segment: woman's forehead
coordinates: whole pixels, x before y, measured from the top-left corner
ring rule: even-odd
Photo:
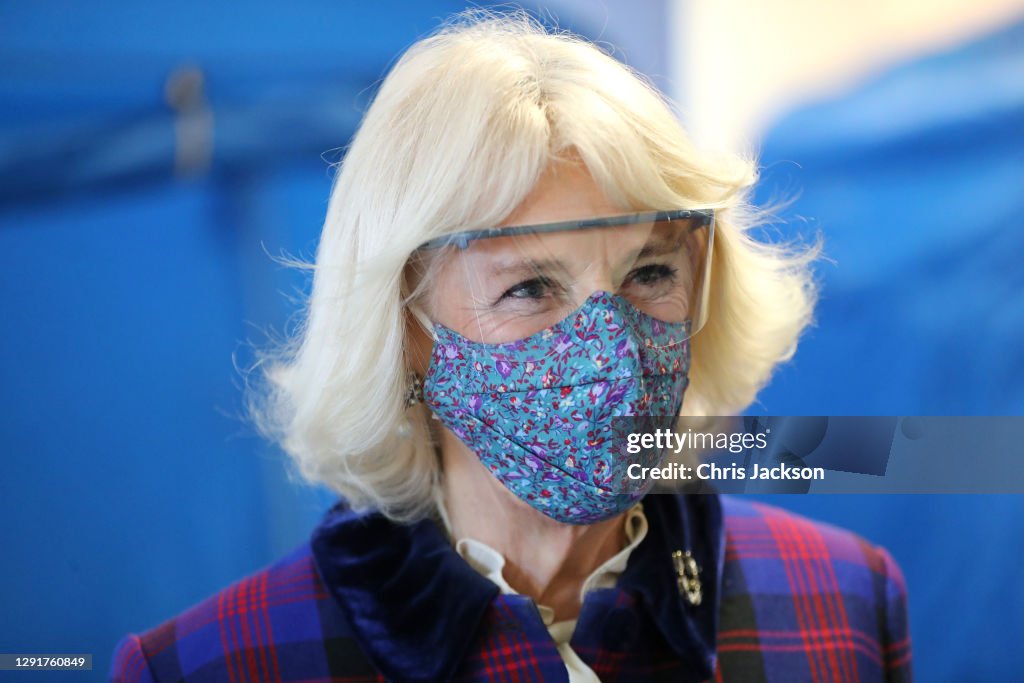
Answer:
[[[624,207],[607,197],[582,161],[570,158],[553,160],[540,175],[537,182],[524,199],[500,225],[505,226],[534,224],[620,214],[629,212],[631,207]]]

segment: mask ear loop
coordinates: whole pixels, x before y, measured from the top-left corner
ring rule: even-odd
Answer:
[[[425,403],[424,386],[425,377],[421,377],[416,371],[410,368],[407,372],[406,379],[406,393],[404,399],[404,407],[406,411],[420,404],[424,404],[424,408],[431,419],[436,421],[439,419]],[[405,304],[407,309],[417,323],[428,333],[435,344],[438,339],[432,322],[423,310],[417,303],[409,301]],[[433,345],[430,353],[433,354]],[[428,360],[428,372],[430,361]]]
[[[429,285],[434,276],[435,261],[431,260],[430,264],[422,271],[419,282],[414,291],[409,291],[407,276],[403,273],[402,294],[402,305],[417,325],[436,343],[437,336],[434,324],[420,303],[424,288]],[[412,369],[408,367],[406,377],[406,393],[404,399],[405,410],[423,402],[423,379]],[[409,260],[417,258],[415,251]]]

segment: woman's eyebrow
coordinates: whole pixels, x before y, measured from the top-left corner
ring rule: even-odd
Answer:
[[[679,232],[671,234],[659,234],[652,237],[636,255],[636,260],[664,255],[678,252],[686,242],[687,236],[685,232]]]
[[[566,265],[563,261],[556,259],[549,259],[537,260],[525,257],[509,259],[499,259],[490,265],[487,270],[490,276],[495,277],[526,272],[541,274],[566,271]]]

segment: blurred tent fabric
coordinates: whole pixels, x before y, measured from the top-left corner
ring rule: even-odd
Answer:
[[[104,680],[117,638],[152,626],[278,556],[306,537],[331,497],[290,483],[280,456],[242,420],[241,375],[231,366],[234,354],[242,368],[253,360],[248,342],[263,346],[266,328],[284,329],[306,280],[271,260],[285,253],[311,260],[326,208],[332,170],[393,56],[466,4],[447,0],[364,3],[314,2],[296,6],[186,2],[88,4],[47,1],[0,4],[0,279],[5,333],[0,338],[0,435],[5,455],[0,494],[0,606],[0,652],[93,653],[93,674],[48,672],[46,680]]]
[[[821,230],[831,264],[819,268],[824,285],[817,326],[802,343],[797,362],[781,374],[761,399],[767,409],[784,398],[789,406],[799,396],[801,408],[825,407],[831,413],[958,415],[1024,413],[1024,233],[1020,218],[1024,212],[1024,22],[981,41],[899,68],[840,99],[811,106],[789,115],[767,134],[760,153],[764,171],[758,201],[766,204],[797,195],[786,216],[789,229]]]
[[[1024,415],[1024,22],[993,35],[895,69],[834,100],[804,107],[783,118],[764,138],[759,203],[768,204],[797,197],[781,214],[785,222],[768,233],[775,238],[821,233],[830,259],[818,269],[823,291],[816,326],[806,335],[793,362],[784,367],[749,412],[772,415]],[[1024,669],[1024,584],[1019,575],[1024,552],[1024,496],[790,496],[769,501],[853,529],[890,549],[908,577],[916,675],[920,681],[1016,680]],[[965,469],[985,453],[964,453]]]
[[[262,329],[285,329],[293,309],[282,296],[303,292],[307,281],[271,261],[283,253],[312,258],[331,182],[326,162],[339,159],[377,80],[397,53],[465,3],[413,0],[381,4],[317,2],[287,8],[252,2],[240,11],[209,3],[87,5],[45,0],[0,5],[0,288],[4,300],[0,366],[4,475],[1,481],[0,652],[92,652],[96,680],[107,670],[114,641],[125,632],[149,627],[283,552],[305,535],[330,497],[289,483],[279,456],[242,422],[241,377],[230,364],[252,361],[246,342],[263,343]],[[794,113],[766,139],[766,199],[803,189],[793,209],[823,230],[835,265],[822,267],[825,290],[818,324],[754,409],[774,414],[1022,413],[1022,234],[1016,220],[1024,198],[1022,26],[958,50],[902,68],[842,99]],[[919,680],[1006,679],[1020,669],[1022,513],[1019,499],[789,499],[775,501],[851,527],[891,549],[908,574]],[[85,681],[81,674],[47,674],[47,680]]]

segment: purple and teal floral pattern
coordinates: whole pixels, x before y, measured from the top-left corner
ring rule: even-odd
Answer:
[[[437,338],[424,385],[424,401],[440,420],[476,453],[486,467],[515,495],[548,516],[565,523],[588,524],[615,516],[642,498],[651,482],[630,479],[626,471],[631,463],[653,468],[663,463],[664,453],[648,449],[629,456],[621,432],[616,439],[614,419],[643,416],[674,417],[680,410],[690,368],[690,322],[667,323],[648,316],[619,295],[598,291],[578,310],[554,326],[520,341],[501,344],[476,343],[441,325],[435,325]]]

